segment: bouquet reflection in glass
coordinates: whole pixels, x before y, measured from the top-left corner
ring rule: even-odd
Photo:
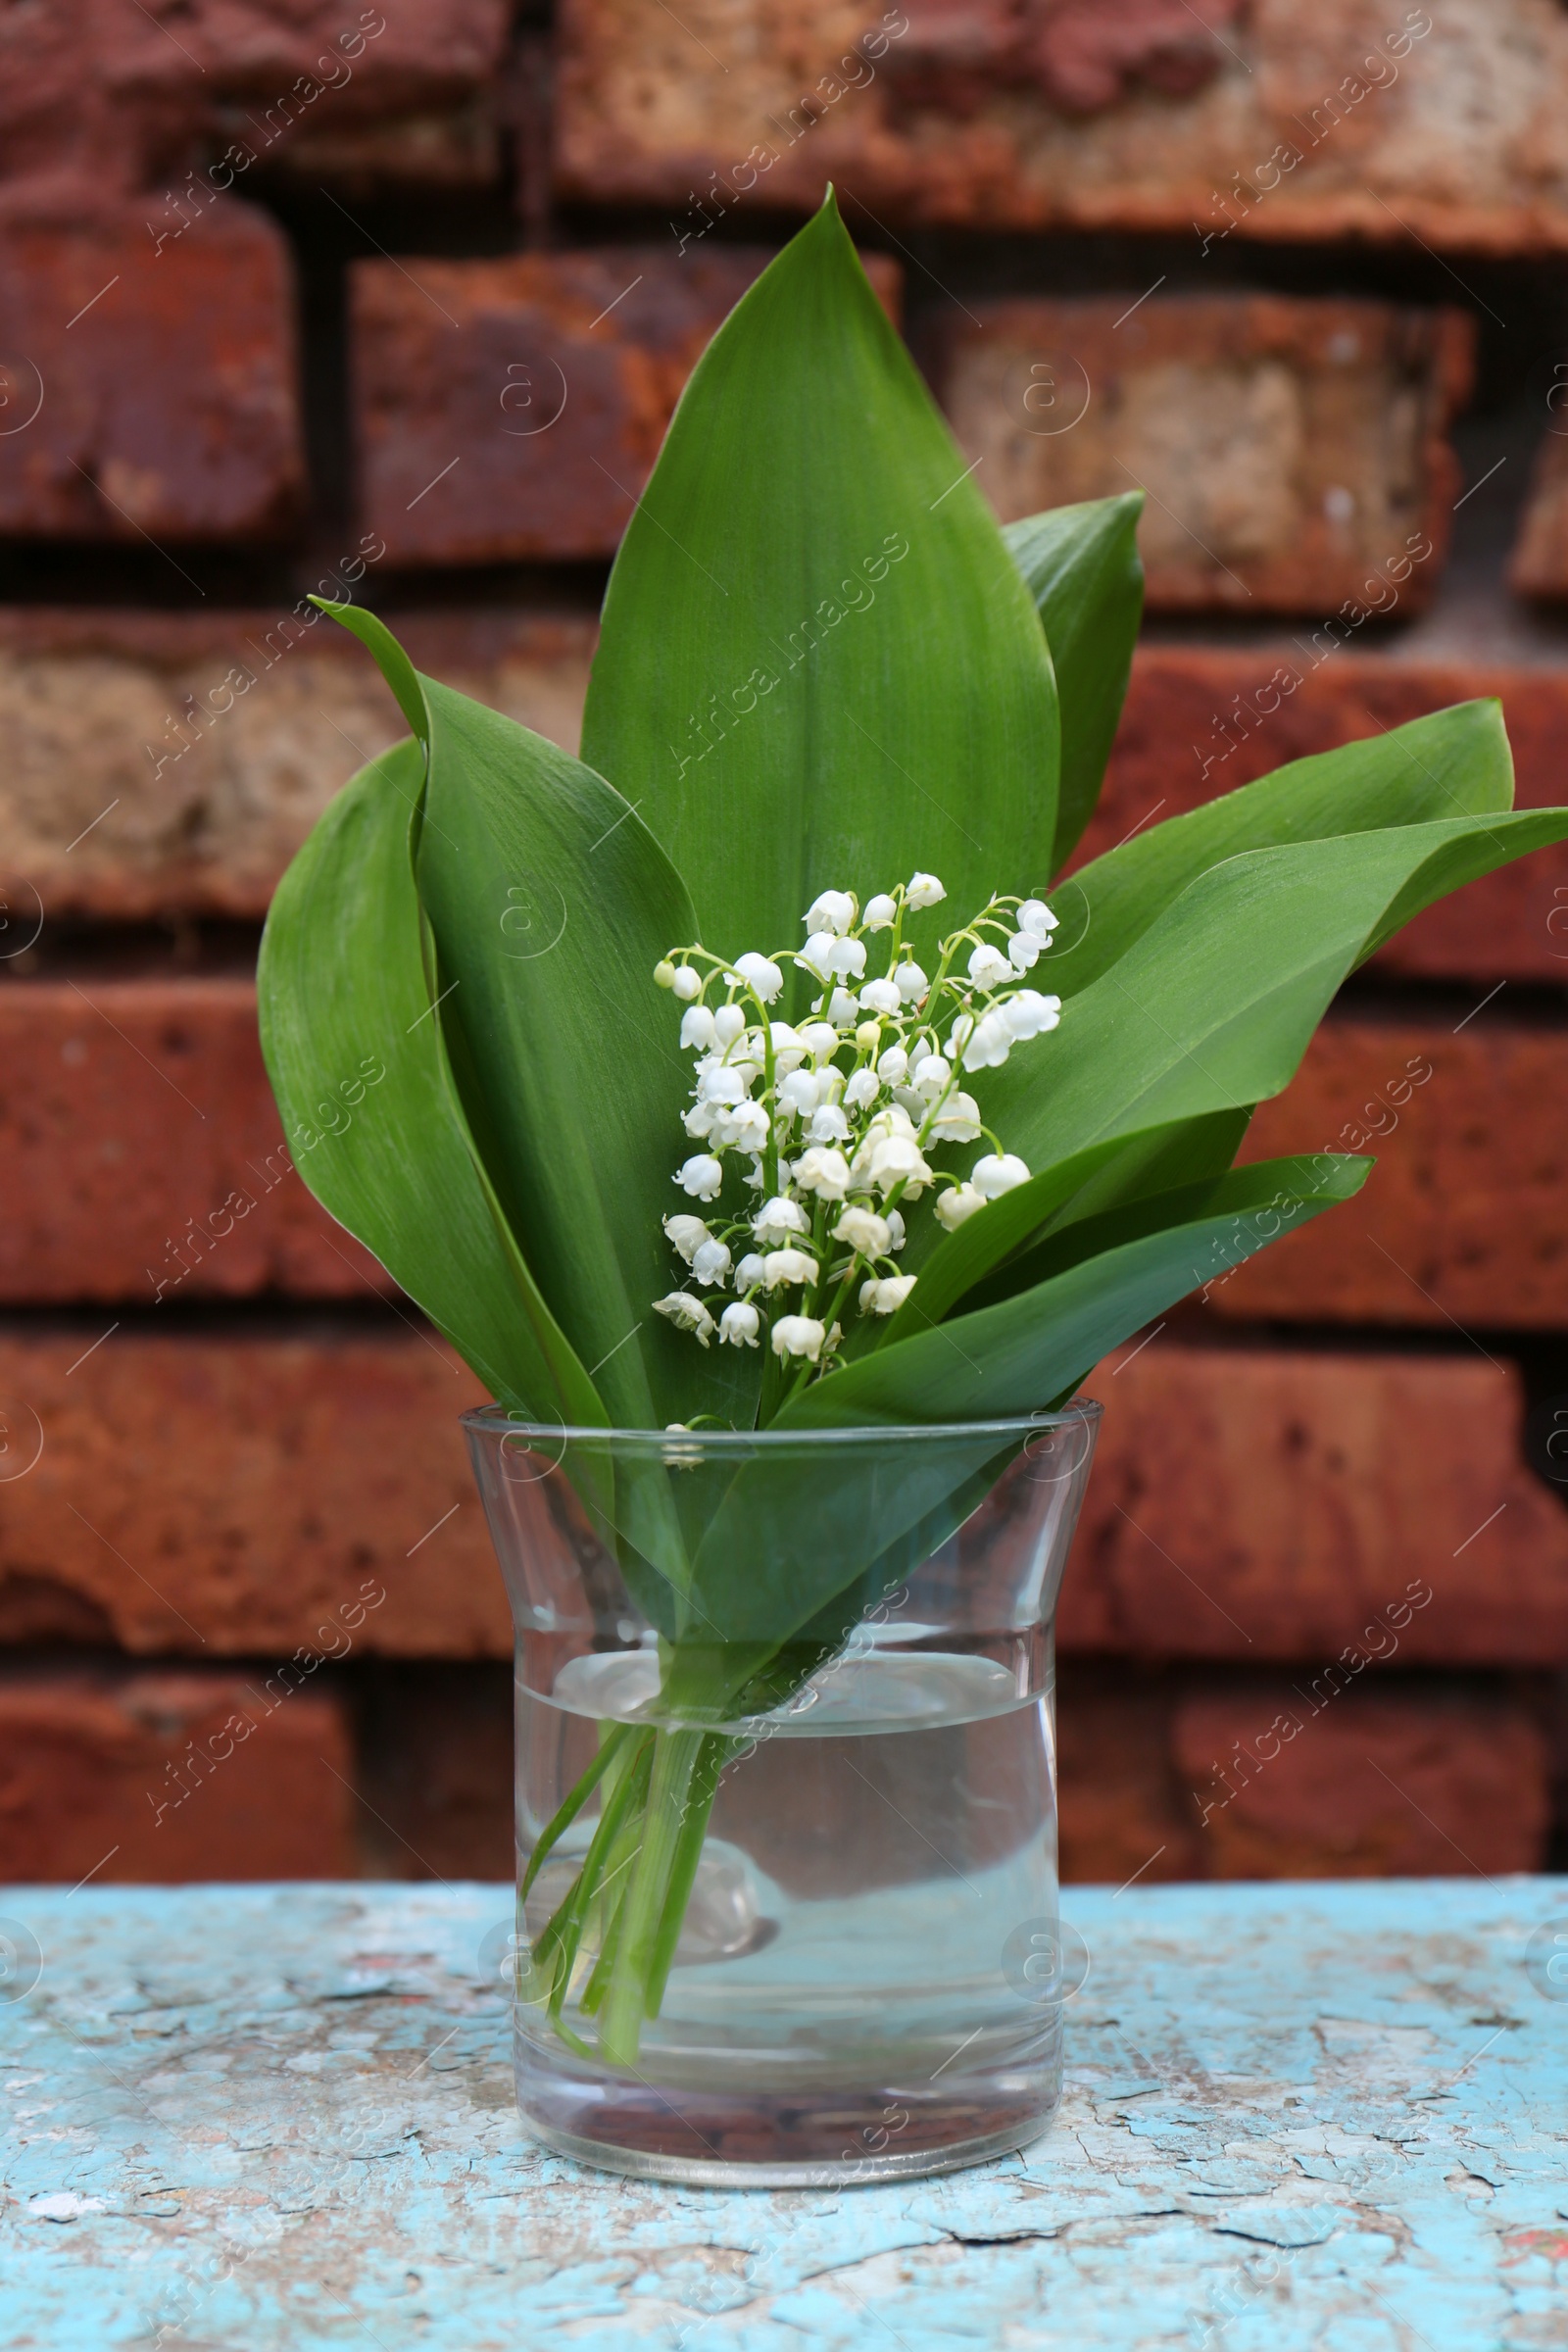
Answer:
[[[682,2179],[808,2180],[928,2171],[1004,2149],[1037,2132],[1060,2094],[1060,2004],[1049,1980],[1004,1964],[1021,1927],[1051,1938],[1057,1915],[1052,1615],[1089,1471],[1100,1408],[1082,1403],[1026,1421],[901,1430],[663,1434],[542,1429],[492,1408],[466,1416],[470,1449],[516,1623],[519,1893],[516,2068],[519,2102],[532,2130],[564,2152]]]

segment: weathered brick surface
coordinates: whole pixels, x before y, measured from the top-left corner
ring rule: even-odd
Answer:
[[[271,535],[293,515],[303,487],[303,465],[297,400],[292,270],[276,226],[248,205],[230,204],[181,242],[156,254],[141,215],[120,212],[87,224],[21,223],[0,226],[0,382],[8,424],[0,439],[0,531],[16,535],[132,542],[230,540]]]
[[[0,1483],[0,1641],[109,1643],[137,1654],[286,1656],[301,1644],[323,1656],[508,1657],[511,1621],[467,1464],[457,1415],[483,1397],[476,1382],[435,1336],[421,1329],[357,1337],[307,1328],[253,1338],[122,1329],[80,1361],[96,1332],[9,1333],[0,1343],[0,1410],[7,1426]]]
[[[1550,387],[1549,423],[1536,456],[1529,491],[1509,567],[1509,584],[1521,595],[1551,600],[1568,598],[1568,454],[1560,377]]]
[[[1063,1591],[1058,1633],[1064,1649],[1163,1657],[1335,1659],[1342,1652],[1417,1664],[1527,1665],[1568,1658],[1568,1508],[1522,1465],[1520,1440],[1525,1404],[1517,1373],[1470,1354],[1459,1357],[1189,1347],[1159,1341],[1110,1357],[1085,1385],[1106,1406],[1102,1439]]]
[[[1145,488],[1149,495],[1140,530],[1151,609],[1335,613],[1346,601],[1419,611],[1438,585],[1458,479],[1446,428],[1468,391],[1473,331],[1468,318],[1359,301],[1307,301],[1261,295],[1153,296],[1130,313],[1123,298],[1001,302],[947,314],[933,360],[938,391],[963,452],[982,468],[977,478],[1004,521],[1069,502]]]
[[[107,611],[0,612],[0,732],[8,748],[0,782],[0,854],[15,905],[37,891],[49,915],[127,920],[161,913],[261,918],[281,870],[326,801],[360,760],[403,733],[403,722],[363,649],[328,623],[306,624],[291,610],[202,617]],[[1270,647],[1214,649],[1147,645],[1140,652],[1102,804],[1080,857],[1099,854],[1152,815],[1171,815],[1285,762],[1475,695],[1499,694],[1517,760],[1519,805],[1550,805],[1561,797],[1560,745],[1568,720],[1568,671],[1406,662],[1303,629]],[[398,614],[397,629],[419,664],[574,751],[595,629],[585,614],[490,612]],[[1433,908],[1382,955],[1381,965],[1410,972],[1560,984],[1568,964],[1568,850],[1542,852]],[[330,591],[378,601],[377,534],[354,535]]]
[[[0,22],[0,209],[51,210],[73,218],[138,189],[183,194],[183,208],[150,207],[161,228],[195,218],[252,169],[285,158],[298,166],[364,128],[441,124],[491,87],[506,51],[507,0],[406,0],[386,11],[352,0],[183,0],[178,8],[124,9],[112,0],[52,0],[51,6],[8,8]]]
[[[1203,237],[1422,239],[1435,247],[1559,249],[1568,239],[1568,24],[1549,0],[1436,0],[1428,10],[1385,9],[1368,0],[1263,0],[1197,12],[1209,33],[1169,2],[1099,9],[1080,0],[913,0],[890,11],[813,0],[782,12],[755,0],[698,0],[676,20],[653,0],[564,0],[559,172],[564,190],[585,202],[645,202],[667,208],[679,232],[739,205],[813,206],[828,178],[883,215],[975,226],[1148,229]]]
[[[0,1681],[0,1878],[13,1882],[72,1883],[91,1873],[96,1883],[337,1877],[355,1872],[349,1729],[340,1700],[273,1677],[270,1686],[222,1672],[67,1670],[41,1665],[12,1667]]]
[[[1311,1665],[1288,1677],[1150,1677],[1130,1685],[1067,1661],[1058,1697],[1062,1873],[1067,1881],[1154,1880],[1487,1874],[1544,1866],[1549,1809],[1547,1746],[1528,1697],[1474,1680],[1460,1686],[1427,1680],[1340,1687]]]
[[[1546,1742],[1538,1725],[1517,1705],[1461,1692],[1340,1688],[1321,1675],[1302,1690],[1284,1678],[1214,1695],[1191,1694],[1175,1707],[1171,1742],[1176,1771],[1200,1817],[1201,1876],[1215,1878],[1494,1874],[1542,1867],[1548,1817]]]
[[[115,980],[90,976],[83,981],[22,982],[0,990],[0,1181],[7,1211],[0,1223],[0,1296],[36,1302],[92,1298],[148,1308],[195,1298],[277,1291],[363,1298],[388,1287],[375,1262],[319,1209],[293,1169],[260,1057],[253,984],[247,979]]]
[[[1208,1304],[1222,1317],[1267,1315],[1430,1326],[1446,1333],[1492,1328],[1547,1329],[1568,1320],[1568,1227],[1562,1208],[1568,1174],[1568,1032],[1513,1023],[1488,1012],[1467,1025],[1336,1017],[1319,1030],[1294,1087],[1258,1111],[1244,1149],[1247,1159],[1301,1151],[1368,1149],[1379,1162],[1360,1196],[1297,1233],[1286,1236],[1211,1289]]]
[[[1568,719],[1568,670],[1406,662],[1341,643],[1341,633],[1321,626],[1247,651],[1147,645],[1140,651],[1099,809],[1074,862],[1102,854],[1141,824],[1163,819],[1252,780],[1293,760],[1386,731],[1432,710],[1475,697],[1499,697],[1516,762],[1517,806],[1560,806],[1565,792],[1561,748]],[[1561,985],[1568,970],[1568,848],[1542,850],[1429,908],[1378,956],[1378,968],[1417,976],[1457,976]]]
[[[278,876],[327,801],[363,760],[408,731],[365,649],[308,606],[213,617],[63,610],[0,612],[0,859],[14,906],[39,897],[51,922],[68,916],[122,920],[164,914],[261,918]],[[502,612],[397,616],[398,632],[418,664],[575,752],[594,626],[569,612],[539,616]],[[376,534],[353,535],[323,593],[377,602]]]
[[[684,258],[659,248],[624,247],[455,263],[420,261],[413,273],[396,262],[365,261],[353,268],[351,303],[356,421],[363,517],[386,539],[393,563],[417,564],[611,556],[640,496],[686,376],[718,325],[769,258],[763,249],[715,248]],[[891,298],[898,272],[877,262],[874,275]]]
[[[96,1331],[11,1332],[0,1340],[0,1641],[114,1644],[136,1654],[282,1655],[299,1643],[328,1654],[457,1659],[510,1655],[510,1621],[456,1421],[479,1387],[424,1333],[170,1334],[123,1327],[80,1361]],[[1348,1647],[1413,1664],[1529,1665],[1568,1661],[1568,1513],[1520,1464],[1518,1378],[1480,1360],[1175,1346],[1167,1339],[1102,1364],[1087,1385],[1107,1406],[1102,1440],[1065,1585],[1058,1630],[1065,1651],[1152,1658],[1330,1660]],[[349,1639],[334,1629],[368,1583],[372,1591]]]

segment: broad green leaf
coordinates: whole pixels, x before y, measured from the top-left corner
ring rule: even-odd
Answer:
[[[1249,1113],[1227,1111],[1092,1145],[977,1211],[953,1234],[939,1237],[922,1264],[911,1247],[902,1262],[919,1274],[914,1292],[891,1320],[880,1345],[891,1346],[941,1321],[959,1300],[996,1268],[1008,1291],[1027,1286],[1035,1277],[1020,1272],[1028,1246],[1067,1221],[1102,1213],[1119,1203],[1221,1175],[1230,1165],[1246,1132]]]
[[[374,760],[336,797],[288,869],[274,897],[262,943],[258,979],[263,1052],[300,1175],[330,1214],[369,1248],[501,1400],[536,1416],[596,1425],[607,1419],[598,1395],[529,1276],[479,1166],[455,1092],[426,976],[410,842],[423,781],[423,752],[405,741]]]
[[[872,1353],[804,1390],[781,1414],[779,1427],[844,1428],[867,1424],[935,1423],[1036,1412],[1066,1394],[1112,1348],[1183,1296],[1255,1252],[1287,1225],[1295,1228],[1359,1189],[1372,1162],[1325,1154],[1318,1159],[1281,1160],[1233,1171],[1214,1186],[1201,1211],[1190,1220],[1124,1243],[997,1304],[953,1317],[922,1334]]]
[[[1531,810],[1429,822],[1245,853],[1201,873],[1142,931],[1126,954],[1065,1006],[1060,1028],[1034,1048],[1016,1052],[988,1094],[987,1119],[1033,1168],[1042,1171],[1098,1141],[1181,1118],[1252,1105],[1287,1086],[1327,1004],[1398,906],[1407,916],[1446,890],[1568,834],[1568,810]]]
[[[1052,872],[1063,865],[1095,809],[1125,695],[1143,608],[1144,574],[1135,537],[1145,496],[1139,490],[1111,498],[1061,507],[1004,526],[1003,535],[1035,600],[1053,659],[1060,704],[1060,778]]]
[[[1247,851],[1510,809],[1513,797],[1512,760],[1497,702],[1487,700],[1458,705],[1382,734],[1290,763],[1249,786],[1149,829],[1067,877],[1056,893],[1064,947],[1050,957],[1049,986],[1066,998],[1085,989],[1121,956],[1181,891],[1206,869]]]
[[[1028,888],[1052,869],[1059,746],[1055,690],[1042,627],[988,507],[861,269],[831,198],[740,301],[692,374],[612,572],[585,713],[581,756],[630,800],[687,881],[706,945],[722,954],[804,944],[801,916],[821,887],[850,887],[864,897],[923,868],[939,874],[963,919],[998,890]]]

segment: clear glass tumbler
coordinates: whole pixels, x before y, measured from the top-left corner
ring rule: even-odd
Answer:
[[[1081,1400],[1063,1411],[985,1425],[744,1434],[544,1429],[490,1406],[464,1419],[515,1622],[518,1889],[515,2064],[518,2104],[532,2132],[560,2152],[621,2172],[702,2183],[822,2186],[948,2170],[1018,2146],[1044,2130],[1061,2091],[1053,1617],[1088,1476],[1101,1407]]]

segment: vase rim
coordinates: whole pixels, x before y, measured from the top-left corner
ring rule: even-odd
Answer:
[[[847,1426],[745,1430],[699,1428],[690,1431],[676,1424],[658,1429],[568,1425],[559,1422],[534,1422],[497,1402],[469,1409],[459,1416],[463,1428],[480,1435],[512,1435],[553,1443],[639,1443],[666,1447],[671,1439],[715,1449],[886,1444],[890,1446],[950,1440],[1024,1438],[1076,1424],[1098,1424],[1104,1408],[1094,1398],[1078,1397],[1069,1406],[1026,1415],[957,1422],[896,1424],[871,1423]]]

